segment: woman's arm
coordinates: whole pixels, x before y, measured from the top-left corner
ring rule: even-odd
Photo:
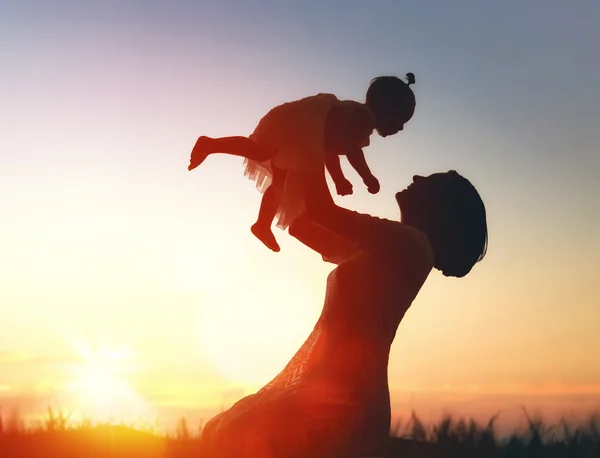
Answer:
[[[302,243],[320,254],[324,261],[336,264],[340,264],[351,256],[356,253],[356,250],[348,240],[322,227],[310,220],[306,213],[293,222],[289,228],[289,234],[296,238]]]

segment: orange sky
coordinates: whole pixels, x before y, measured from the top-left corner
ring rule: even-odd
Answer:
[[[546,412],[582,412],[600,407],[600,293],[596,285],[600,270],[598,155],[598,94],[587,75],[597,75],[596,62],[578,44],[579,33],[599,34],[583,22],[570,30],[542,26],[532,34],[526,7],[518,19],[506,6],[487,13],[498,20],[477,30],[466,27],[484,19],[449,13],[435,28],[425,9],[408,16],[401,10],[367,11],[350,1],[346,18],[321,25],[322,36],[303,29],[333,14],[313,5],[306,12],[270,9],[252,23],[241,9],[223,29],[225,10],[148,10],[143,13],[60,9],[45,19],[17,6],[5,15],[0,51],[5,67],[0,121],[6,130],[0,138],[0,206],[3,215],[0,230],[0,404],[27,413],[40,412],[49,403],[72,406],[99,419],[113,415],[171,423],[180,415],[204,419],[265,383],[282,368],[309,333],[321,310],[326,277],[332,267],[286,234],[275,230],[283,251],[271,254],[248,231],[261,199],[236,158],[213,157],[193,173],[187,172],[188,155],[197,135],[248,135],[262,115],[276,104],[318,92],[335,92],[339,97],[363,100],[368,81],[377,74],[416,72],[417,113],[401,135],[386,139],[375,137],[365,155],[383,187],[378,196],[370,196],[346,166],[356,194],[336,201],[343,206],[387,218],[399,217],[392,194],[408,184],[412,175],[456,169],[472,180],[486,202],[490,235],[489,256],[465,279],[447,279],[434,271],[401,325],[390,357],[390,383],[395,416],[413,407],[426,416],[449,411],[486,416],[500,409],[516,419],[521,403]],[[577,53],[544,54],[538,44],[539,34]],[[344,23],[369,24],[371,43],[345,29]],[[520,47],[493,48],[509,26]],[[566,85],[556,69],[570,64],[578,84]],[[547,9],[549,25],[567,16],[554,4]],[[399,51],[388,43],[409,41],[416,45]],[[446,27],[464,30],[465,36],[448,34]],[[526,57],[527,65],[513,55],[516,48]],[[419,33],[411,28],[415,20],[424,26]]]

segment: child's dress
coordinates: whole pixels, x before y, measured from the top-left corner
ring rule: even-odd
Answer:
[[[273,158],[264,162],[245,159],[245,175],[256,182],[257,187],[262,194],[271,184],[273,167],[287,172],[280,208],[277,214],[277,226],[284,229],[305,211],[305,195],[308,178],[319,173],[323,173],[324,161],[326,155],[325,144],[325,124],[331,107],[341,102],[334,94],[323,93],[280,105],[274,108],[262,118],[250,138],[260,146],[275,151]]]

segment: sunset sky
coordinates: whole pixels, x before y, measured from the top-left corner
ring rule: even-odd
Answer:
[[[336,200],[342,206],[392,219],[400,217],[393,194],[410,183],[411,176],[455,169],[475,183],[488,211],[489,249],[486,259],[465,279],[447,279],[434,270],[401,325],[392,349],[389,371],[394,416],[404,416],[413,407],[427,419],[444,411],[486,416],[498,411],[518,419],[522,403],[543,413],[574,414],[600,408],[600,127],[600,3],[592,0],[458,1],[172,1],[39,2],[20,0],[0,4],[0,405],[32,416],[50,404],[96,418],[155,419],[168,426],[181,415],[204,420],[265,383],[283,367],[311,330],[322,308],[326,277],[333,267],[287,234],[275,229],[283,251],[271,253],[249,233],[262,197],[243,173],[241,158],[214,156],[192,173],[187,171],[189,152],[198,136],[249,135],[266,111],[278,104],[324,91],[362,102],[370,80],[377,75],[416,73],[417,111],[401,134],[383,139],[375,135],[365,154],[382,187],[379,195],[370,196],[355,173],[343,164],[356,193]]]

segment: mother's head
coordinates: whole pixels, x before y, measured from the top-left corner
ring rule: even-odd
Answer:
[[[435,261],[434,266],[446,276],[462,277],[469,273],[473,266],[485,256],[487,245],[487,227],[485,207],[481,198],[472,184],[454,170],[446,173],[437,173],[427,177],[415,176],[411,185],[396,194],[396,199],[400,207],[403,223],[417,228],[426,234],[433,249]]]

